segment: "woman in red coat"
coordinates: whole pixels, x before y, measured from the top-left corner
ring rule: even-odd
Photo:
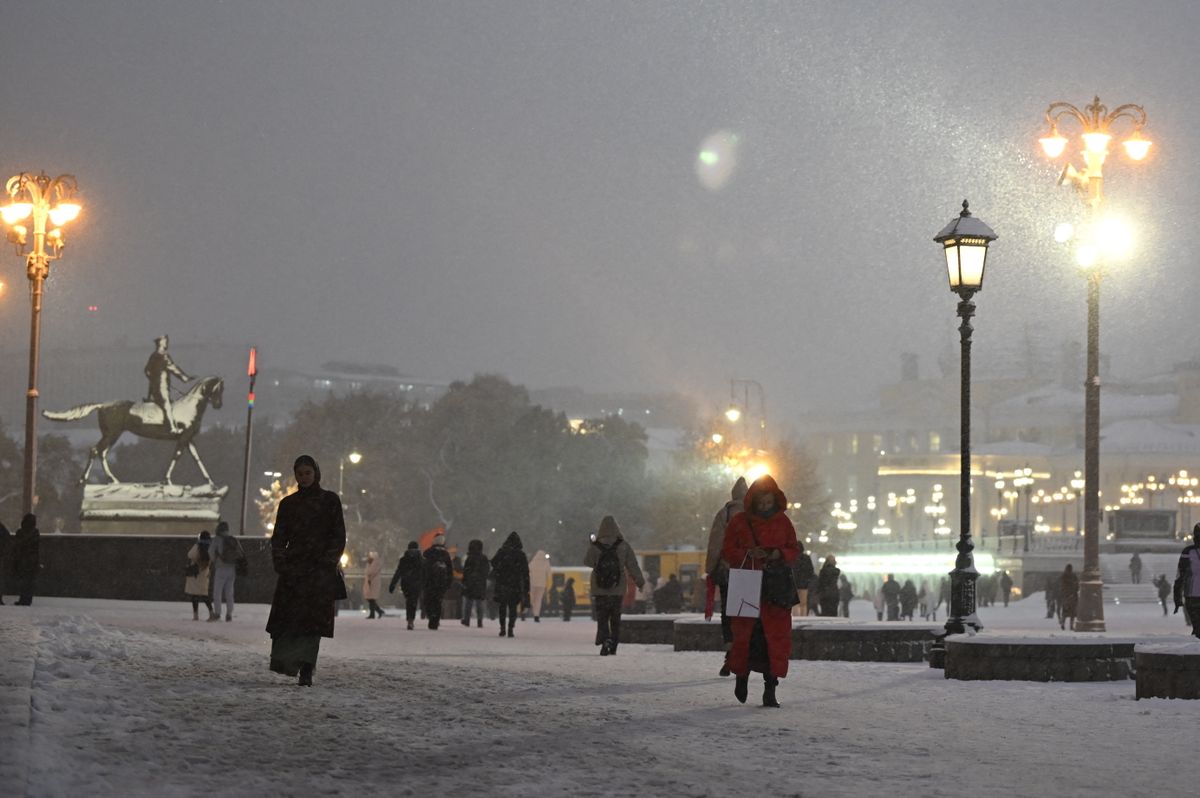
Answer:
[[[744,511],[734,516],[726,527],[721,557],[733,568],[762,569],[768,560],[782,560],[789,565],[797,558],[799,551],[795,530],[785,511],[788,501],[773,478],[768,475],[760,478],[750,487],[743,500]],[[763,706],[778,707],[775,690],[779,678],[786,677],[791,651],[791,609],[761,601],[760,618],[732,617],[733,641],[728,661],[729,668],[736,676],[735,695],[739,702],[746,702],[750,670],[763,673],[764,681]]]

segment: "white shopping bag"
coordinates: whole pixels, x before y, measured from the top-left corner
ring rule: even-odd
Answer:
[[[731,568],[729,572],[728,587],[728,595],[726,601],[726,614],[731,617],[759,618],[760,614],[762,570]]]

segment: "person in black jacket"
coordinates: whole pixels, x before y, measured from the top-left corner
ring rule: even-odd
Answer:
[[[463,565],[463,595],[464,599],[462,625],[469,626],[472,607],[476,609],[478,627],[482,627],[486,594],[490,564],[483,552],[483,542],[477,539],[469,541],[467,557]]]
[[[901,605],[900,618],[912,621],[918,598],[918,592],[912,580],[906,580],[900,591],[899,597]]]
[[[8,562],[9,548],[11,541],[11,534],[6,526],[0,522],[0,606],[4,605],[3,595],[5,568]]]
[[[418,608],[422,585],[423,560],[419,548],[419,544],[415,541],[411,541],[400,559],[389,586],[389,593],[393,593],[398,583],[405,600],[405,607],[408,630],[412,630]]]
[[[31,513],[23,517],[20,527],[14,536],[13,551],[13,566],[19,598],[15,605],[24,606],[31,606],[37,575],[40,568],[40,535],[36,525],[36,516]]]
[[[1193,542],[1182,550],[1177,569],[1177,576],[1173,586],[1175,610],[1176,613],[1182,607],[1185,612],[1185,618],[1192,627],[1193,636],[1200,637],[1200,522],[1193,528]]]
[[[443,599],[453,579],[453,561],[445,546],[445,536],[440,534],[435,537],[432,545],[423,554],[422,591],[424,610],[429,630],[438,630],[441,621]]]
[[[575,586],[575,579],[572,577],[567,579],[561,595],[561,599],[562,617],[565,622],[569,622],[576,603]]]
[[[490,562],[494,578],[494,596],[499,608],[500,636],[514,637],[514,627],[517,617],[517,605],[523,602],[527,605],[530,601],[530,579],[528,562],[522,548],[522,542],[517,532],[513,530]]]
[[[1154,578],[1153,583],[1157,590],[1158,597],[1163,610],[1164,617],[1168,615],[1167,599],[1171,596],[1172,590],[1172,586],[1165,574],[1160,574]]]
[[[841,572],[836,566],[836,558],[830,554],[825,560],[817,577],[817,589],[819,608],[819,614],[824,617],[837,617],[840,599],[839,584]]]
[[[900,613],[899,593],[901,589],[899,584],[895,579],[893,574],[887,574],[885,581],[881,588],[881,590],[887,610],[887,621],[899,621]]]

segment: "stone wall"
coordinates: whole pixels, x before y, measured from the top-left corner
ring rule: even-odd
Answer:
[[[1139,646],[1135,654],[1136,668],[1136,698],[1163,698],[1200,699],[1200,643],[1192,643],[1174,650],[1158,646]]]
[[[187,553],[195,541],[191,537],[136,537],[125,535],[44,535],[40,537],[41,570],[38,577],[35,595],[83,598],[164,601],[183,601]],[[237,602],[270,603],[274,591],[275,576],[270,557],[269,538],[239,538],[248,559],[249,572],[237,579],[235,593]],[[12,590],[11,577],[5,590]]]
[[[1134,676],[1134,642],[1098,638],[1076,642],[1061,640],[988,641],[977,638],[958,640],[952,637],[946,640],[945,677],[962,680],[1098,681],[1129,680]]]

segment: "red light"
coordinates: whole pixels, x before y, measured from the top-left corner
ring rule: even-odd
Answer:
[[[87,309],[88,309],[89,312],[97,312],[98,310],[98,305],[89,305]]]

